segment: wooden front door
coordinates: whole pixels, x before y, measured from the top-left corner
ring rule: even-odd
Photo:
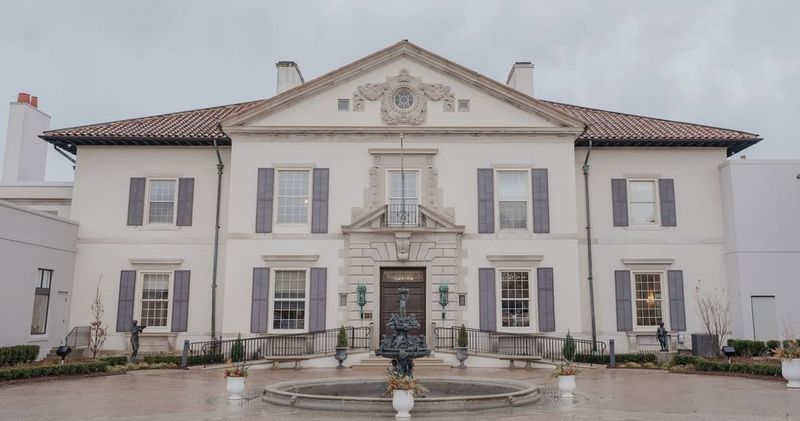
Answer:
[[[409,293],[406,310],[407,314],[415,314],[417,319],[420,323],[420,329],[412,329],[409,333],[424,335],[426,330],[425,285],[425,268],[404,269],[384,268],[381,272],[380,295],[380,333],[381,337],[385,334],[393,334],[385,326],[390,318],[391,313],[399,313],[398,288],[409,288]]]

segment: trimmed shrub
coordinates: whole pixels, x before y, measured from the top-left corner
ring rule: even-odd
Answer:
[[[562,349],[562,354],[564,358],[568,361],[573,361],[576,353],[576,345],[574,340],[569,331],[568,330]]]
[[[20,363],[31,362],[36,360],[38,356],[40,348],[38,345],[15,345],[17,346],[0,347],[0,366],[11,366]]]
[[[95,373],[107,371],[108,365],[100,361],[94,361],[94,362],[74,364],[54,365],[43,365],[27,367],[0,369],[0,381],[5,381],[17,379],[71,375],[78,375]]]
[[[767,346],[764,341],[759,341],[735,339],[730,339],[726,342],[729,346],[733,346],[735,351],[735,355],[744,357],[759,356],[763,355],[767,351]]]
[[[110,366],[125,365],[128,363],[128,358],[124,356],[117,356],[115,357],[109,357],[101,358],[98,360],[105,363],[105,364]]]
[[[457,346],[462,348],[466,348],[468,345],[468,341],[467,332],[464,324],[462,323],[459,329],[457,339]]]
[[[240,362],[245,360],[245,353],[244,346],[240,333],[237,338],[234,342],[231,349],[231,360],[234,362]]]
[[[673,363],[676,365],[686,365],[690,364],[694,365],[700,359],[698,358],[693,356],[685,355],[676,355],[673,359]]]
[[[337,336],[337,340],[336,347],[339,348],[348,348],[349,346],[349,341],[347,335],[347,333],[344,326],[341,326],[338,331]]]
[[[624,353],[620,354],[616,354],[616,363],[627,363],[631,362],[639,364],[650,363],[657,363],[657,356],[653,353]],[[577,362],[595,364],[609,364],[610,360],[610,355],[574,354],[574,361]]]
[[[217,364],[224,363],[225,360],[223,354],[209,354],[207,355],[192,355],[187,358],[188,365]],[[171,364],[180,365],[182,356],[178,355],[147,355],[143,357],[144,362],[151,364],[166,363]]]
[[[766,346],[768,351],[773,351],[780,347],[780,341],[776,340],[770,340],[766,342]]]

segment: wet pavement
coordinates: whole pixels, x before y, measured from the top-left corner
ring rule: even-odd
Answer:
[[[247,382],[247,395],[252,399],[230,403],[226,398],[222,370],[194,368],[190,370],[152,370],[131,372],[125,375],[46,381],[0,386],[0,420],[7,420],[253,420],[394,419],[390,416],[355,413],[321,412],[266,405],[259,399],[265,384],[279,381],[344,376],[382,376],[386,371],[380,368],[279,370],[251,369]],[[578,395],[574,401],[556,398],[556,380],[549,377],[550,369],[467,369],[463,370],[426,367],[418,367],[416,375],[424,382],[425,376],[460,376],[516,379],[543,386],[545,396],[539,404],[525,407],[455,414],[413,415],[415,419],[522,419],[683,420],[800,420],[800,390],[787,390],[784,382],[734,377],[679,374],[650,370],[586,368],[578,376]]]

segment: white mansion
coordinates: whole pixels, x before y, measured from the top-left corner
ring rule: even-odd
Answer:
[[[308,82],[293,62],[278,62],[278,95],[264,100],[49,131],[41,138],[78,156],[70,217],[79,222],[70,326],[89,325],[89,308],[99,281],[112,331],[106,347],[124,350],[132,318],[147,326],[144,346],[176,349],[185,340],[312,331],[374,322],[377,331],[396,304],[397,286],[410,288],[410,307],[430,336],[432,327],[460,325],[487,330],[579,336],[615,339],[619,351],[636,350],[655,342],[654,331],[661,320],[672,333],[703,331],[691,297],[697,287],[710,293],[728,290],[719,168],[728,156],[760,141],[756,134],[561,104],[534,98],[532,64],[515,63],[504,85],[405,41],[400,42]],[[366,305],[358,306],[358,285],[366,286]]]

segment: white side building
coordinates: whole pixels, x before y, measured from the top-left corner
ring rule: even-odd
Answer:
[[[800,335],[800,240],[800,161],[733,160],[723,164],[720,169],[722,181],[726,236],[725,257],[728,272],[730,302],[733,316],[733,337],[761,340],[782,339],[786,333]]]

